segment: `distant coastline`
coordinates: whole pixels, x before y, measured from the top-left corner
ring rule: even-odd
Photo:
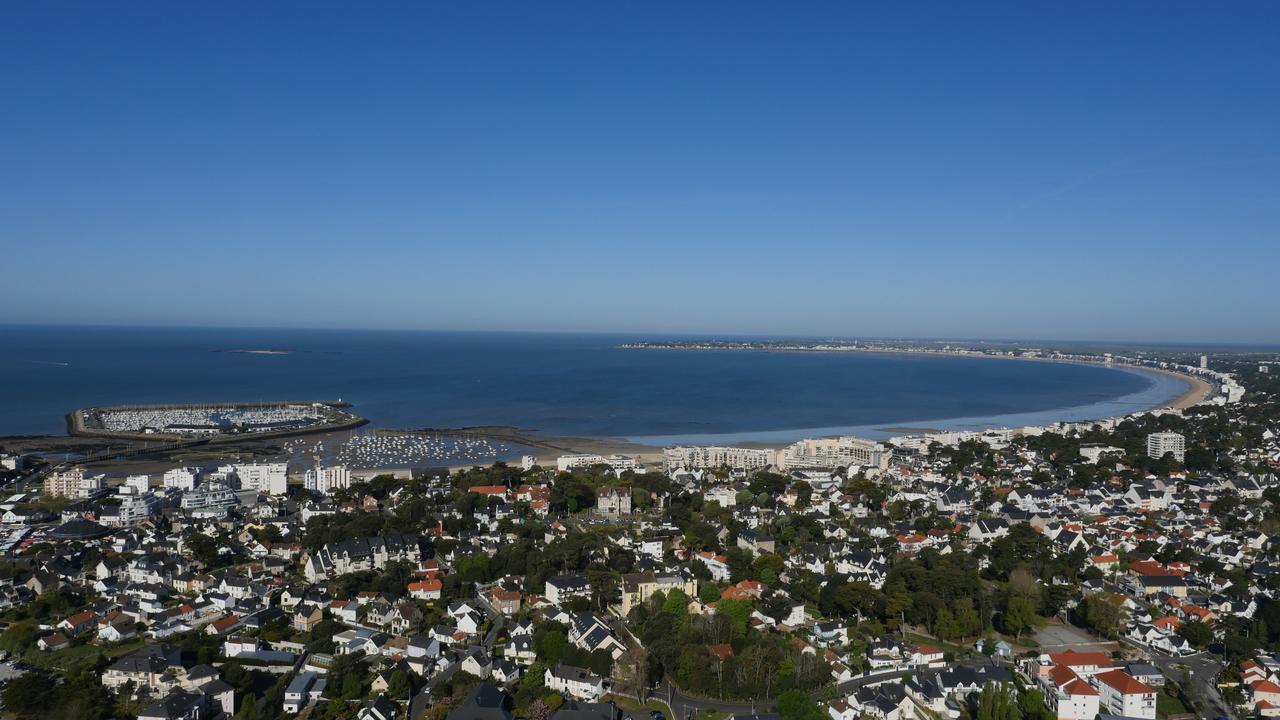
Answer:
[[[244,348],[236,348],[234,349],[223,349],[215,350],[212,352],[245,354],[262,355],[288,355],[296,352],[292,349],[266,349]]]
[[[915,356],[922,355],[930,356],[1006,360],[1020,360],[1091,365],[1120,370],[1132,369],[1162,374],[1176,378],[1188,384],[1187,391],[1166,405],[1171,408],[1182,410],[1204,401],[1214,392],[1214,385],[1193,375],[1166,368],[1158,367],[1101,356],[1069,354],[1055,351],[1050,355],[1043,355],[1037,350],[1030,353],[1023,351],[996,351],[950,346],[936,348],[925,345],[875,343],[854,341],[804,342],[788,341],[764,341],[758,342],[724,341],[658,342],[644,341],[619,344],[620,349],[641,350],[840,353],[849,352]],[[1162,404],[1154,407],[1166,407]]]
[[[918,435],[950,430],[1024,426],[1062,422],[1101,421],[1164,408],[1180,411],[1205,401],[1217,391],[1216,385],[1194,375],[1165,367],[1155,367],[1125,358],[1068,354],[1056,350],[1046,356],[1039,350],[1023,351],[980,349],[950,346],[940,348],[923,345],[839,341],[817,342],[778,341],[745,342],[741,341],[694,341],[690,342],[635,342],[619,344],[619,349],[642,350],[824,353],[861,353],[887,355],[944,357],[1003,360],[1021,360],[1094,366],[1125,372],[1153,374],[1174,379],[1186,385],[1180,395],[1138,405],[1123,412],[1099,412],[1091,414],[1089,408],[1111,406],[1118,402],[1078,405],[1010,415],[923,419],[917,423],[888,426],[868,425],[736,433],[716,433],[660,436],[627,436],[625,441],[644,445],[703,444],[747,444],[778,447],[790,436],[853,434],[882,440],[892,435]]]

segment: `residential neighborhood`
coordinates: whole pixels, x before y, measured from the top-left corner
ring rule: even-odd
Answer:
[[[206,720],[212,718],[509,719],[782,717],[786,720],[1022,717],[1061,718],[1280,717],[1280,437],[1280,384],[1242,364],[1228,379],[1248,390],[1232,399],[1084,423],[904,436],[873,444],[843,438],[821,447],[836,466],[810,460],[789,471],[750,452],[681,449],[660,471],[614,457],[478,466],[409,476],[320,469],[294,479],[285,466],[222,464],[119,477],[71,466],[12,492],[3,504],[6,559],[0,581],[5,710],[23,716]],[[1176,434],[1180,450],[1150,456],[1153,435],[1164,448]],[[707,457],[724,460],[713,467],[677,461]]]

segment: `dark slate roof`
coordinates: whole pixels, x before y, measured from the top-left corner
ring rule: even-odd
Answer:
[[[613,702],[597,703],[590,703],[571,701],[567,701],[554,713],[550,716],[550,720],[620,720],[621,712]]]
[[[512,720],[512,715],[509,709],[509,699],[506,694],[489,683],[480,683],[462,703],[448,714],[447,720]]]

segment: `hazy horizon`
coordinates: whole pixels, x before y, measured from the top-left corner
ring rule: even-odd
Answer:
[[[5,7],[0,28],[0,90],[9,101],[0,123],[0,238],[8,271],[0,287],[0,323],[825,337],[1057,339],[1070,342],[1278,344],[1274,269],[1280,266],[1280,95],[1280,56],[1273,47],[1280,6],[1256,2],[1213,13],[1194,3],[816,5],[784,8],[766,3],[351,5],[322,2],[227,6],[42,4]]]
[[[471,328],[294,326],[272,325],[219,325],[40,323],[0,322],[0,328],[50,328],[116,330],[234,331],[335,332],[473,334],[503,334],[609,336],[620,338],[655,339],[668,338],[693,341],[774,340],[818,341],[826,339],[842,341],[860,340],[873,342],[962,343],[1001,345],[1039,343],[1078,346],[1131,346],[1149,348],[1191,349],[1200,348],[1273,349],[1280,348],[1280,343],[1159,340],[1132,340],[1121,338],[1106,338],[961,336],[957,335],[933,336],[717,332],[682,332],[599,330],[551,330],[520,328],[477,329]]]

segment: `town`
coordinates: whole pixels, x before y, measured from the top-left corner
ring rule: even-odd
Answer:
[[[2,712],[25,718],[188,720],[303,717],[372,720],[766,720],[1280,717],[1280,375],[1256,358],[1226,356],[1123,360],[1197,374],[1213,387],[1198,404],[1088,422],[962,432],[907,434],[880,441],[851,437],[811,438],[778,448],[676,445],[663,450],[660,467],[626,455],[572,454],[444,471],[396,473],[336,464],[300,469],[262,458],[120,476],[45,457],[0,452],[4,564],[0,579]]]

